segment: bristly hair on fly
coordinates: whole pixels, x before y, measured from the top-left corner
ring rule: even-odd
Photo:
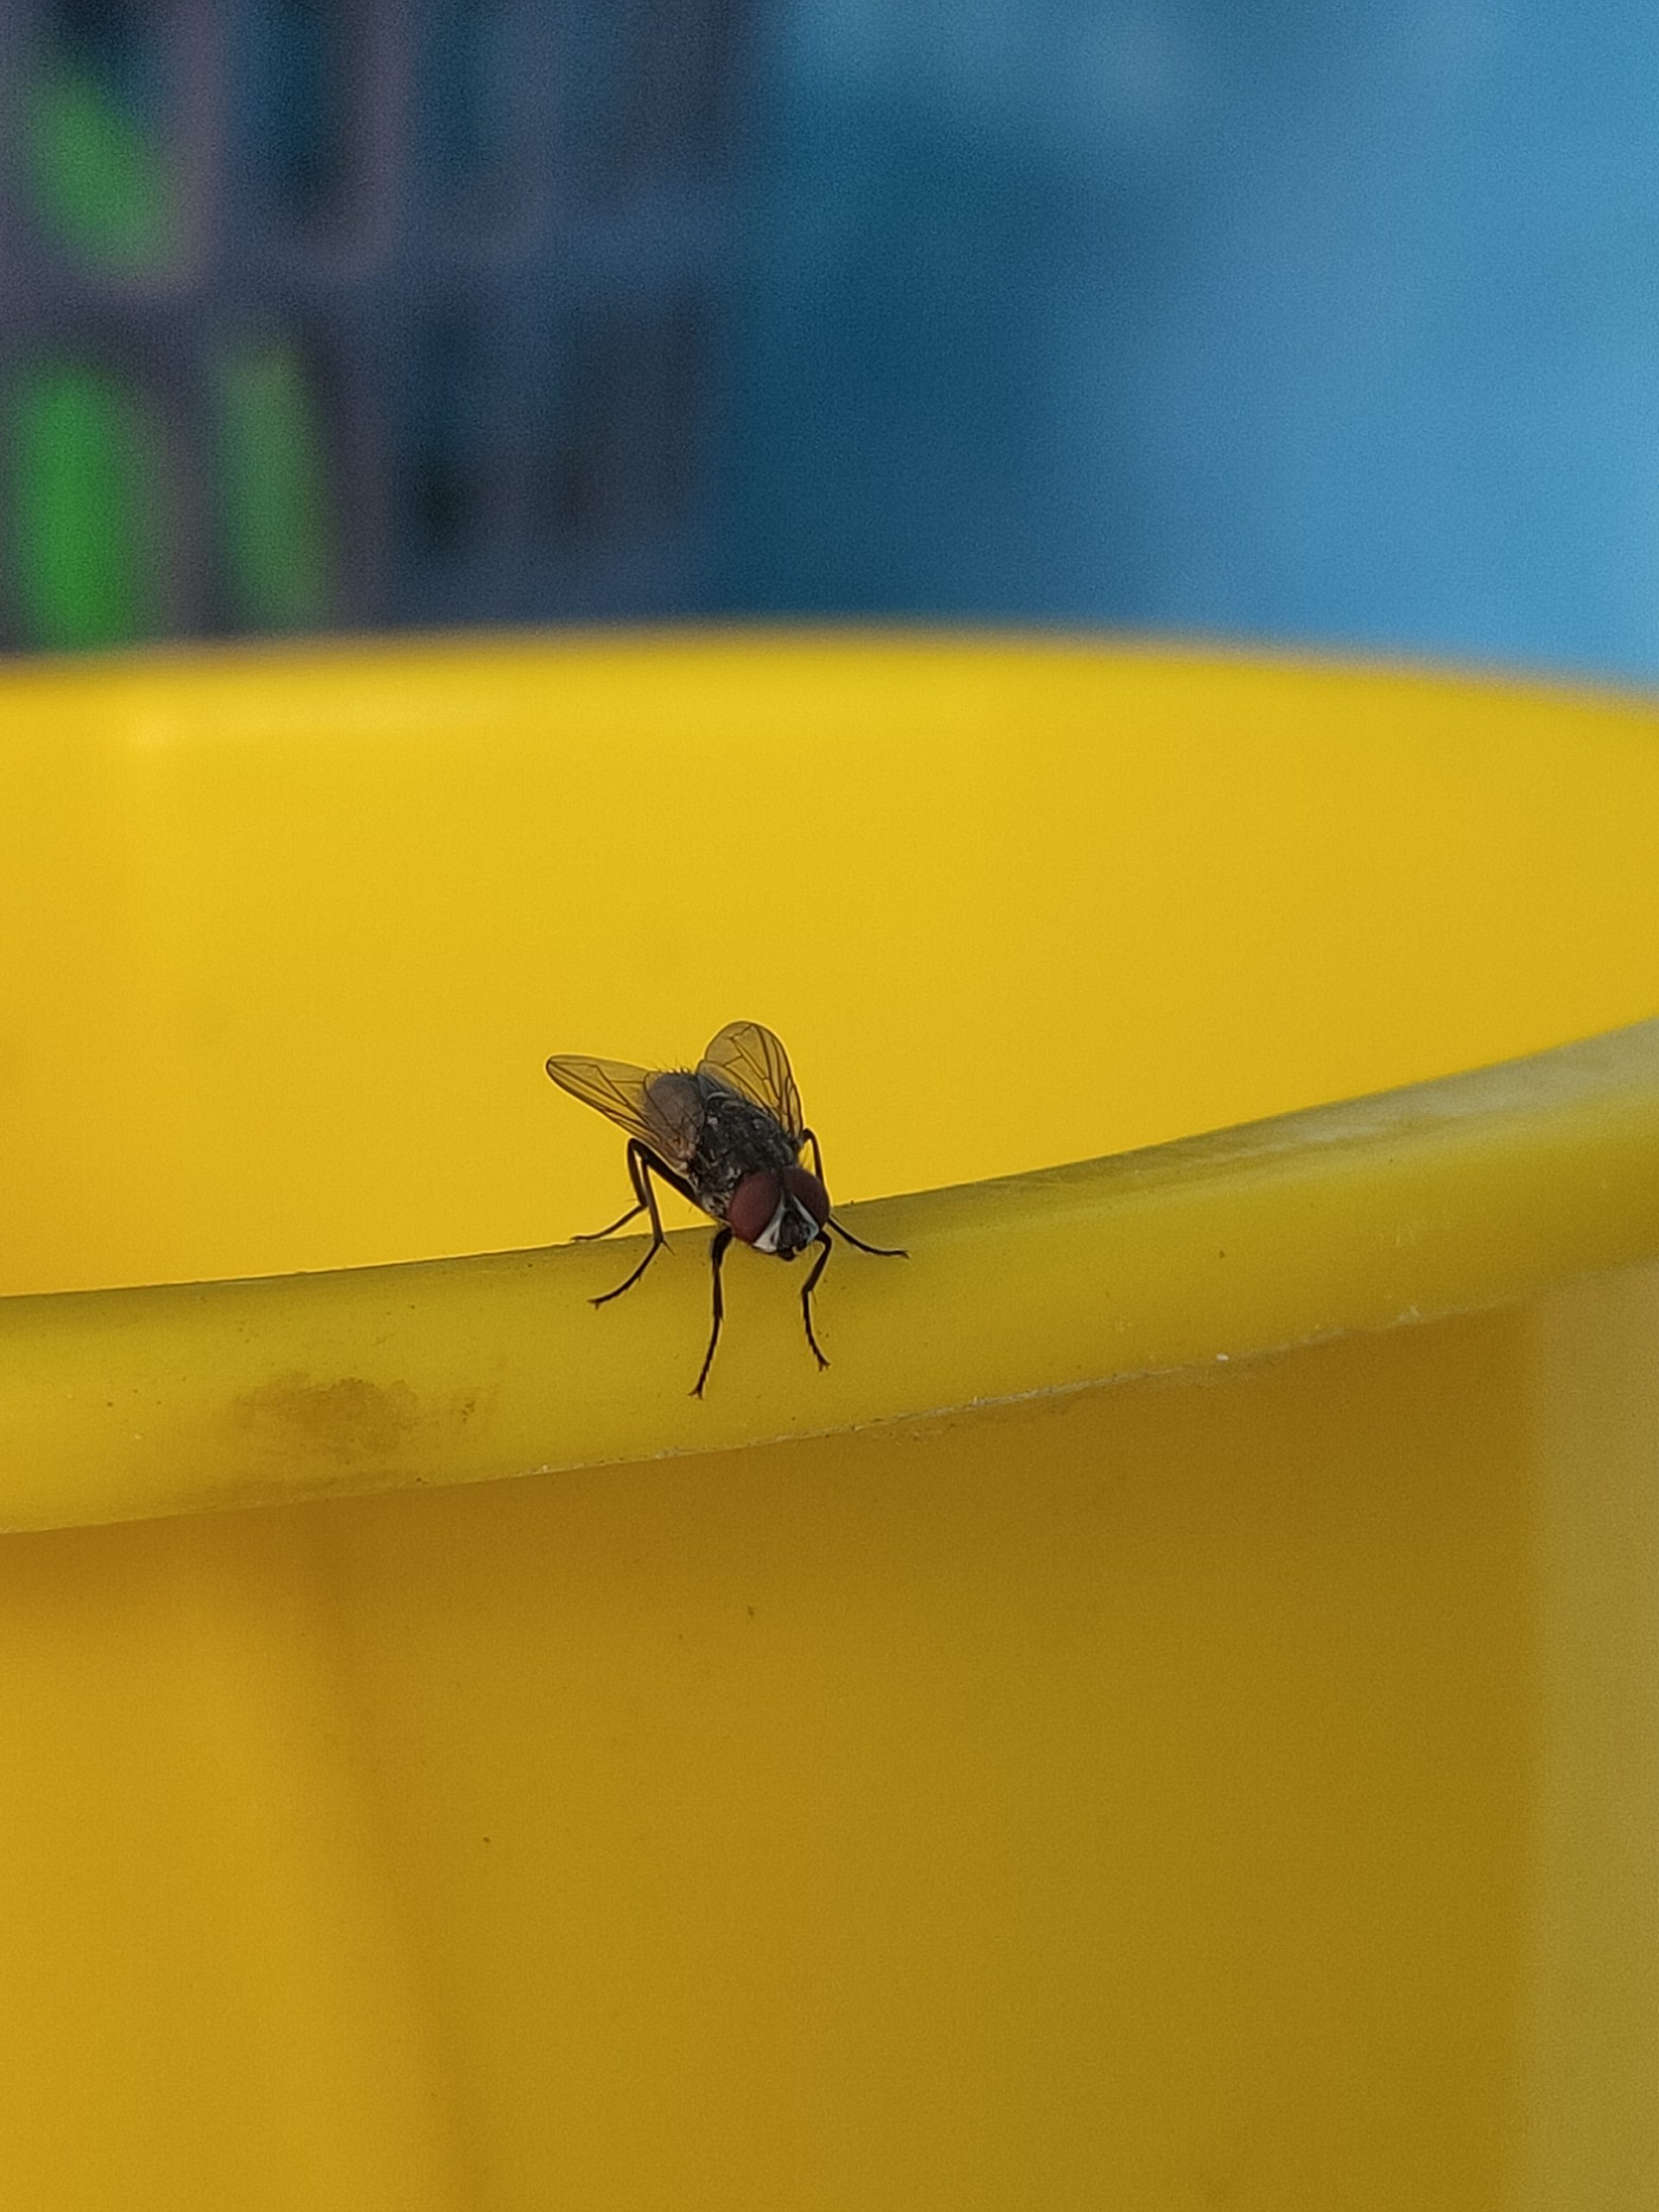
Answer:
[[[784,1047],[774,1033],[757,1022],[736,1022],[718,1032],[695,1068],[652,1071],[623,1062],[560,1055],[548,1058],[545,1071],[555,1084],[616,1123],[628,1135],[627,1165],[636,1203],[608,1227],[574,1241],[602,1240],[644,1213],[651,1219],[652,1241],[645,1255],[620,1285],[591,1302],[608,1304],[638,1282],[665,1242],[652,1180],[658,1178],[717,1224],[710,1246],[713,1327],[692,1395],[702,1396],[724,1317],[721,1268],[732,1239],[790,1262],[815,1243],[820,1249],[800,1294],[805,1337],[821,1370],[829,1365],[814,1331],[811,1300],[832,1249],[831,1234],[873,1256],[908,1256],[899,1249],[872,1247],[852,1235],[832,1214],[817,1134],[804,1122],[798,1089]],[[810,1146],[812,1166],[801,1164]]]

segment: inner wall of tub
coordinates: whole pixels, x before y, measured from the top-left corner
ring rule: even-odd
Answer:
[[[838,1204],[1083,1160],[1522,1054],[1659,1013],[1659,725],[1635,707],[1429,680],[1057,647],[712,640],[339,654],[9,676],[0,792],[17,858],[1,885],[11,959],[0,1041],[0,1286],[13,1292],[242,1275],[543,1245],[604,1224],[628,1202],[621,1135],[545,1081],[550,1051],[683,1064],[728,1020],[766,1020],[787,1043]]]

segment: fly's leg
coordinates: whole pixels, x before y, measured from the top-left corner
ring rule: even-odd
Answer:
[[[828,1218],[827,1226],[850,1245],[869,1255],[876,1256],[910,1256],[902,1248],[878,1248],[868,1245],[845,1230],[832,1216]],[[810,1145],[814,1166],[813,1171],[821,1183],[824,1180],[819,1142],[815,1132],[809,1128],[802,1131],[802,1141]]]
[[[571,1242],[600,1241],[610,1236],[641,1213],[648,1211],[647,1200],[640,1187],[640,1176],[635,1156],[640,1150],[636,1141],[631,1140],[627,1147],[626,1159],[630,1179],[636,1194],[636,1204],[605,1229],[596,1232],[589,1232],[572,1237]]]
[[[638,1202],[623,1215],[601,1231],[580,1234],[569,1239],[572,1243],[601,1241],[613,1234],[646,1210],[643,1202]]]
[[[659,1236],[654,1240],[644,1258],[625,1280],[612,1291],[593,1298],[589,1302],[596,1308],[618,1298],[634,1285],[643,1275],[665,1240]]]
[[[629,1172],[640,1202],[608,1230],[594,1233],[599,1236],[607,1236],[642,1211],[649,1214],[653,1238],[645,1256],[626,1280],[614,1289],[590,1300],[596,1308],[616,1299],[639,1281],[665,1242],[651,1179],[651,1158],[643,1147],[631,1141],[628,1150]]]
[[[818,1241],[823,1247],[804,1284],[801,1296],[801,1301],[806,1338],[822,1372],[830,1363],[819,1346],[814,1330],[810,1302],[812,1295],[833,1249],[830,1238],[823,1230],[820,1230]]]
[[[832,1216],[828,1218],[826,1226],[854,1248],[874,1256],[909,1256],[908,1252],[902,1248],[880,1248],[871,1246],[846,1230],[842,1225]]]
[[[703,1362],[696,1384],[690,1395],[701,1399],[715,1354],[722,1324],[723,1305],[721,1268],[725,1253],[732,1236],[732,1230],[722,1226],[711,1241],[710,1255],[712,1282],[712,1329]]]

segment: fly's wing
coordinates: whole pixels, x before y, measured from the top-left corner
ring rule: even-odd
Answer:
[[[799,1096],[784,1046],[772,1033],[756,1022],[740,1022],[728,1025],[710,1042],[697,1071],[698,1077],[709,1078],[757,1104],[776,1118],[791,1139],[798,1141],[804,1135],[804,1122]]]
[[[696,1088],[689,1077],[673,1072],[653,1073],[632,1065],[584,1057],[553,1055],[546,1061],[546,1072],[556,1084],[604,1115],[672,1167],[683,1168],[695,1149],[701,1116]]]

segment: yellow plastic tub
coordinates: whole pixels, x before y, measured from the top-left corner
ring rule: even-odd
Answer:
[[[31,2212],[969,2212],[968,2208],[1623,2209],[1659,2194],[1659,719],[1618,700],[1447,680],[1031,643],[670,639],[340,652],[9,671],[0,683],[6,1004],[0,1027],[0,2195]],[[825,1376],[800,1340],[798,1274],[739,1249],[708,1397],[689,1396],[708,1321],[704,1236],[689,1230],[627,1299],[593,1310],[642,1247],[566,1244],[626,1203],[621,1135],[545,1082],[550,1051],[674,1063],[738,1016],[784,1035],[849,1226],[908,1265],[839,1251],[818,1299]]]

